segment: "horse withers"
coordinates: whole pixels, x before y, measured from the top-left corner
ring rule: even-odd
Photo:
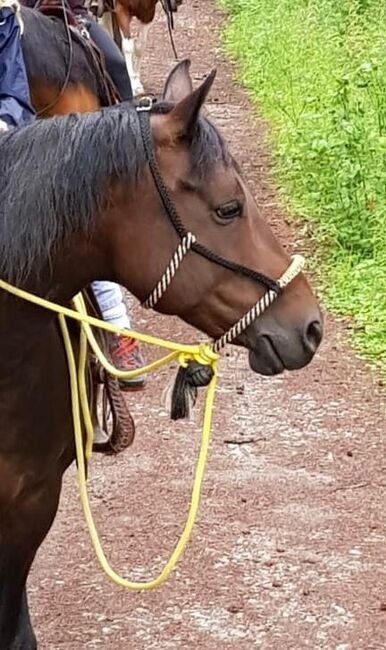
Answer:
[[[201,248],[190,250],[156,306],[160,312],[176,315],[213,337],[219,337],[249,309],[288,266],[290,259],[260,215],[259,210],[218,130],[199,113],[213,82],[213,74],[193,91],[187,61],[176,67],[166,82],[163,100],[155,104],[145,117],[129,104],[93,113],[54,117],[1,136],[0,175],[0,276],[54,301],[66,304],[77,292],[97,278],[118,282],[143,301],[151,294],[179,244],[180,236],[172,222],[176,215],[183,228],[194,234]],[[5,650],[35,650],[37,646],[29,617],[25,585],[33,559],[56,515],[64,470],[75,460],[67,363],[58,324],[53,314],[1,292],[0,297],[0,576],[0,649]],[[322,316],[306,277],[298,275],[263,315],[249,326],[236,342],[248,350],[252,370],[267,375],[301,368],[311,361],[322,338]],[[149,168],[149,156],[153,156],[171,203],[166,211]],[[236,271],[248,266],[250,277]],[[209,251],[207,258],[198,251]]]

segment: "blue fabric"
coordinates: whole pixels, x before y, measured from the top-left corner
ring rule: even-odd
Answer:
[[[0,11],[0,119],[12,126],[18,126],[30,120],[35,116],[31,105],[30,92],[20,39],[20,28],[13,10],[6,8]]]

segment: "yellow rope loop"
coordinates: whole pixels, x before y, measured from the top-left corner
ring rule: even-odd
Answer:
[[[69,370],[72,407],[80,497],[88,530],[98,560],[102,568],[113,582],[130,590],[146,590],[156,588],[165,581],[173,570],[189,540],[193,528],[199,505],[202,481],[204,476],[210,438],[212,414],[217,378],[217,367],[219,355],[213,348],[213,342],[208,342],[197,345],[185,345],[132,331],[125,330],[88,315],[82,295],[74,297],[75,310],[62,306],[18,288],[0,279],[0,289],[29,302],[56,313],[59,319]],[[177,359],[184,368],[191,360],[213,369],[213,375],[208,386],[204,411],[201,444],[193,483],[191,499],[186,522],[180,537],[168,561],[159,576],[147,582],[133,582],[119,576],[109,565],[100,542],[93,518],[87,493],[86,474],[86,463],[91,456],[93,440],[93,427],[90,412],[86,382],[86,370],[88,345],[104,368],[115,377],[122,378],[133,377],[144,372],[151,372]],[[123,336],[134,338],[144,343],[157,346],[168,351],[166,355],[138,370],[123,372],[114,367],[103,353],[92,331],[92,327]],[[80,326],[80,352],[77,365],[67,324],[66,317],[78,322]],[[284,288],[301,269],[304,261],[299,255],[279,281]],[[9,0],[0,0],[0,6]]]
[[[87,394],[86,390],[80,390],[79,377],[84,377],[83,373],[86,356],[86,350],[85,346],[86,336],[82,330],[81,337],[81,360],[77,369],[74,352],[65,317],[62,313],[58,315],[68,362],[72,402],[72,411],[74,428],[80,497],[89,534],[98,560],[102,568],[110,579],[116,584],[130,590],[148,590],[156,588],[165,582],[174,569],[190,538],[196,518],[200,500],[202,480],[204,476],[210,438],[212,415],[217,380],[216,361],[213,361],[214,374],[208,388],[205,406],[200,450],[193,483],[190,505],[186,521],[179,539],[169,559],[158,576],[146,582],[134,582],[122,577],[114,571],[108,562],[101,545],[91,510],[87,490],[86,466],[82,425],[82,414],[89,413]],[[83,420],[86,430],[86,434],[90,434],[91,419],[87,416]]]
[[[203,343],[199,345],[199,349],[198,353],[194,355],[194,360],[203,365],[209,365],[214,368],[215,364],[221,356],[216,352],[214,350],[211,343]]]
[[[187,367],[189,362],[192,360],[194,355],[190,353],[181,352],[178,356],[178,361],[181,367],[185,368]]]
[[[210,366],[214,368],[215,364],[220,357],[219,354],[214,351],[211,343],[203,343],[197,346],[197,350],[192,352],[181,352],[178,356],[178,361],[180,365],[185,369],[190,361],[194,361],[202,365],[206,366]]]

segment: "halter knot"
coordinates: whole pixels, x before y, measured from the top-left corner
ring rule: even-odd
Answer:
[[[203,365],[209,365],[213,367],[220,356],[213,348],[212,344],[202,343],[199,347],[199,353],[195,355],[195,361]]]
[[[171,419],[175,420],[189,417],[191,409],[194,405],[196,401],[198,388],[208,386],[212,379],[216,371],[216,366],[219,356],[213,349],[211,344],[203,343],[199,347],[199,351],[194,353],[181,353],[178,358],[180,366],[178,370],[172,393]]]

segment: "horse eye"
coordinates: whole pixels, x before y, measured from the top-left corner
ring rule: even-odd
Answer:
[[[238,200],[234,200],[226,203],[220,206],[216,209],[216,213],[219,218],[225,221],[229,221],[241,216],[242,206]]]

